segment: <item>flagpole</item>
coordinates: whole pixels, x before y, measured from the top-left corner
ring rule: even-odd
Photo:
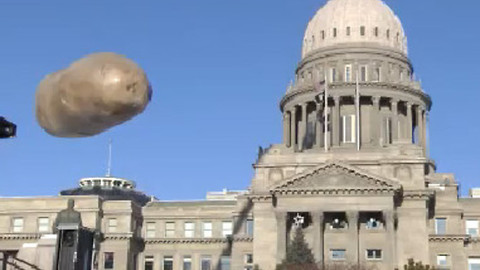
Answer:
[[[356,141],[357,151],[360,151],[361,144],[360,141],[361,138],[360,133],[360,95],[359,90],[360,92],[359,79],[359,71],[357,67],[356,82],[355,96],[356,116]]]
[[[325,103],[324,114],[324,144],[325,152],[328,152],[329,149],[328,144],[328,133],[329,135],[328,126],[328,110],[329,106],[328,102],[329,98],[328,91],[328,85],[327,74],[325,73],[325,95],[324,99],[325,97],[324,105]]]

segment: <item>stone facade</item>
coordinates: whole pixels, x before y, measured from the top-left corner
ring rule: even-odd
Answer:
[[[68,199],[73,198],[82,217],[84,226],[102,232],[103,239],[98,250],[95,264],[98,269],[194,270],[217,269],[253,269],[254,264],[265,270],[273,270],[284,258],[293,227],[293,217],[300,216],[304,218],[302,226],[308,243],[319,265],[351,263],[374,267],[380,270],[401,269],[410,257],[441,269],[464,270],[477,269],[480,258],[479,222],[480,218],[480,191],[473,189],[469,198],[458,198],[459,185],[453,174],[436,173],[436,165],[428,156],[428,120],[432,102],[415,79],[412,64],[408,57],[404,32],[397,16],[380,0],[332,0],[310,21],[305,37],[302,58],[296,71],[296,80],[288,88],[280,104],[283,120],[284,141],[261,150],[254,166],[255,173],[248,191],[212,193],[203,201],[163,202],[134,193],[133,181],[113,179],[107,177],[82,179],[80,188],[56,197],[0,198],[0,250],[4,256],[15,257],[48,270],[51,266],[50,255],[55,238],[51,233],[56,213],[65,208]],[[370,16],[373,20],[361,19]]]

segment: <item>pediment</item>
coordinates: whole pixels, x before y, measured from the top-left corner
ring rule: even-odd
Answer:
[[[369,191],[394,191],[400,189],[401,187],[398,183],[388,179],[370,174],[352,166],[337,162],[330,162],[330,163],[323,165],[317,167],[301,174],[295,175],[288,179],[283,180],[282,183],[271,189],[271,193],[282,193],[290,191],[337,191],[341,190],[346,191],[360,191],[364,190]]]

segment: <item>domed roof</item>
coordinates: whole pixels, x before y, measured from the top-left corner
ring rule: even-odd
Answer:
[[[407,55],[407,40],[401,23],[399,19],[389,7],[382,0],[329,0],[316,14],[311,20],[308,25],[305,33],[302,54],[302,58],[314,50],[331,46],[352,43],[368,43],[388,48]]]

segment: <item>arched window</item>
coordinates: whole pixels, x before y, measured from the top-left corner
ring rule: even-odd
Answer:
[[[322,30],[321,33],[322,40],[326,39],[325,38],[325,31]]]
[[[351,29],[352,28],[348,27],[346,29],[346,35],[349,36],[351,35]]]
[[[334,38],[337,37],[337,28],[333,28],[333,36]]]
[[[361,26],[360,28],[360,32],[361,36],[365,36],[365,26]]]
[[[378,36],[379,31],[378,27],[375,27],[374,30],[374,34],[377,38]]]

